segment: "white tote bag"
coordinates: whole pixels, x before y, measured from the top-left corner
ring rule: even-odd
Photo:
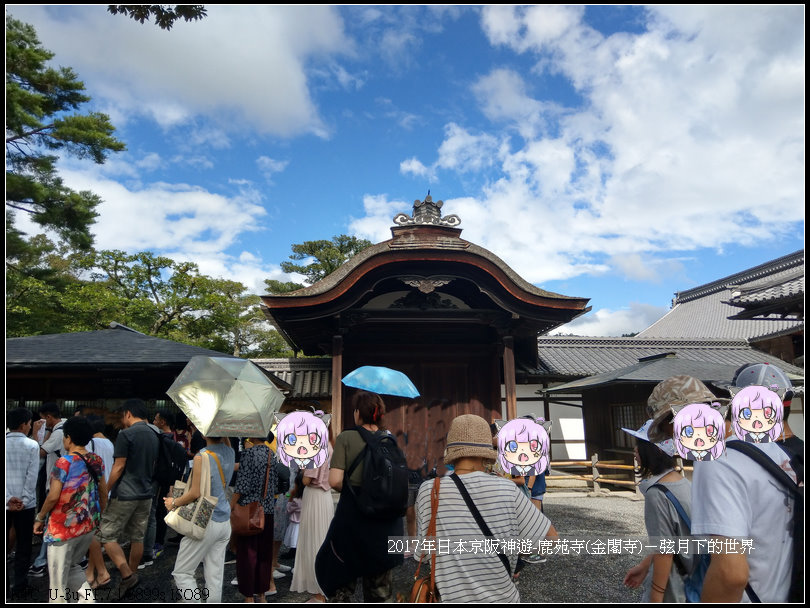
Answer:
[[[197,540],[201,540],[210,521],[214,510],[218,502],[218,498],[211,496],[211,476],[210,461],[209,457],[202,457],[200,471],[192,470],[192,475],[187,482],[177,481],[172,489],[172,498],[176,499],[190,492],[193,476],[200,474],[200,497],[192,503],[177,507],[168,512],[164,519],[167,525],[180,534]],[[207,452],[203,452],[202,456],[207,456]]]

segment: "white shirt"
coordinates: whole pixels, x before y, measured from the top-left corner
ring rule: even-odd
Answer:
[[[7,510],[9,500],[13,497],[20,498],[23,503],[23,509],[36,508],[36,485],[39,467],[39,443],[19,432],[11,432],[6,434],[6,488],[5,493]]]
[[[101,458],[104,465],[104,477],[105,481],[108,481],[114,462],[114,445],[108,438],[99,438],[93,437],[90,442],[85,447],[87,450],[96,454]]]
[[[785,489],[760,465],[744,454],[732,449],[726,449],[725,456],[710,462],[695,462],[692,484],[692,535],[715,535],[733,538],[753,539],[753,548],[747,558],[749,569],[749,583],[762,602],[787,602],[792,568],[792,519],[795,502]],[[775,443],[754,444],[796,481],[788,455]],[[750,602],[747,593],[743,592],[742,602]]]
[[[66,419],[62,419],[56,424],[47,440],[41,444],[42,449],[47,453],[46,460],[46,493],[49,489],[50,485],[50,475],[53,467],[64,449],[63,442],[63,434],[62,427]]]

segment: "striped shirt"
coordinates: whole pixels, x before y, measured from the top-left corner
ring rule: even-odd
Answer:
[[[539,540],[545,538],[552,524],[510,480],[478,471],[459,476],[496,540],[517,540],[530,539],[536,547]],[[438,554],[436,565],[436,583],[443,602],[520,602],[519,593],[500,559],[494,554],[454,551],[455,543],[451,540],[450,554]],[[439,506],[436,527],[437,539],[456,539],[463,536],[480,538],[484,536],[452,479],[443,476],[440,483]],[[425,538],[430,520],[430,495],[434,480],[427,480],[420,487],[416,503],[418,537]],[[517,554],[507,555],[513,572],[517,561]],[[414,556],[417,560],[421,556],[422,548],[418,547]]]

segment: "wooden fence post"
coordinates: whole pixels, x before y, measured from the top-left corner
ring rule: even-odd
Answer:
[[[600,485],[598,481],[599,477],[598,466],[598,454],[594,453],[591,458],[592,467],[593,485],[593,489],[595,493],[600,492]]]

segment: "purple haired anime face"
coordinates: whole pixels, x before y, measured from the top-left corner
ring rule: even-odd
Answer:
[[[691,460],[715,459],[723,453],[724,449],[725,422],[721,413],[717,409],[705,404],[690,404],[683,407],[675,416],[673,422],[675,447],[681,457]]]
[[[780,397],[774,392],[765,387],[753,385],[744,388],[737,393],[732,400],[731,409],[731,421],[736,436],[741,440],[745,441],[747,435],[756,434],[767,434],[771,441],[776,441],[782,432],[783,404]]]
[[[315,468],[321,466],[327,457],[328,429],[322,419],[312,412],[296,411],[285,416],[278,424],[276,431],[278,443],[278,455],[283,464],[289,466],[293,459],[301,468]]]
[[[499,464],[505,472],[510,472],[517,467],[532,467],[533,471],[524,474],[536,475],[542,473],[548,465],[549,438],[545,428],[536,422],[527,418],[520,418],[507,422],[498,433],[498,456]]]

